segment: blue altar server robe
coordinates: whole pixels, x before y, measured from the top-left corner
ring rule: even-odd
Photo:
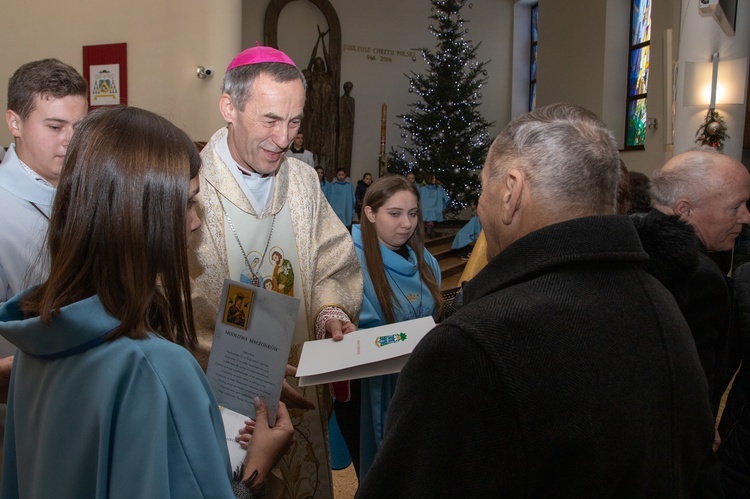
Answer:
[[[394,308],[395,321],[399,322],[433,315],[436,310],[434,299],[420,278],[415,254],[409,247],[409,259],[407,260],[382,244],[379,244],[389,284],[395,293],[397,302]],[[383,436],[388,407],[396,386],[397,374],[361,379],[362,398],[360,434],[361,438],[360,461],[360,481],[363,480],[372,463]],[[373,284],[366,266],[361,233],[359,224],[351,227],[356,252],[362,268],[364,280],[364,294],[362,310],[359,322],[359,330],[385,325],[385,318],[378,302]],[[440,268],[436,259],[425,249],[424,258],[439,284],[441,280]]]
[[[23,498],[136,498],[233,498],[230,467],[222,420],[216,401],[201,368],[187,349],[153,334],[143,341],[122,337],[112,341],[104,341],[104,336],[121,323],[105,311],[97,295],[63,307],[53,317],[51,326],[44,325],[38,317],[24,318],[20,306],[22,294],[0,306],[0,334],[17,346],[9,395],[3,456],[2,498],[6,499]]]
[[[320,182],[320,186],[323,193],[327,200],[328,200],[330,192],[331,187],[331,183],[326,180],[324,180]]]
[[[477,215],[473,215],[464,227],[463,227],[457,232],[452,244],[452,249],[461,249],[476,241],[482,228]]]
[[[432,185],[427,185],[420,187],[419,191],[421,200],[423,219],[426,222],[443,222],[443,213],[448,204],[449,199],[445,190],[442,186],[436,184]]]
[[[355,197],[354,189],[351,183],[347,181],[336,181],[330,183],[330,188],[328,198],[329,203],[336,214],[345,226],[349,227],[352,223],[354,211]]]

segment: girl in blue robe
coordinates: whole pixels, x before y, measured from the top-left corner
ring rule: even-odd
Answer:
[[[331,183],[328,198],[329,203],[338,217],[348,229],[352,224],[355,202],[355,192],[351,183],[346,180],[346,173],[344,169],[338,169],[336,176],[336,180]]]
[[[412,185],[419,191],[420,187],[419,183],[416,181],[416,177],[414,173],[410,172],[406,174],[406,177],[409,183]]]
[[[352,227],[355,247],[364,275],[364,296],[359,328],[364,329],[428,316],[439,317],[443,302],[440,292],[441,273],[437,261],[425,248],[419,194],[416,188],[402,176],[389,176],[378,179],[369,187],[363,202],[363,215],[360,225]],[[382,439],[387,410],[396,385],[397,374],[361,379],[360,481],[364,479]]]
[[[477,209],[478,205],[476,199],[471,202],[472,215],[468,222],[457,232],[452,244],[452,249],[457,250],[469,247],[474,245],[482,229],[482,228],[477,215]],[[462,257],[462,258],[470,256],[471,247],[468,250]]]
[[[197,346],[190,296],[187,244],[191,233],[201,225],[195,208],[201,159],[189,136],[163,118],[135,107],[98,109],[81,120],[68,147],[52,211],[49,236],[50,272],[47,280],[0,305],[0,334],[17,346],[10,381],[3,459],[2,494],[3,499],[53,497],[62,499],[103,497],[166,498],[230,498],[253,496],[253,487],[262,483],[293,440],[293,427],[282,402],[275,428],[268,428],[264,404],[256,398],[256,422],[250,439],[243,469],[231,470],[224,427],[217,403],[204,373],[188,349]],[[278,427],[280,439],[274,444],[270,434]]]
[[[425,177],[425,185],[418,190],[421,197],[422,215],[425,225],[425,229],[427,237],[433,237],[439,235],[433,231],[435,224],[443,221],[443,213],[447,207],[449,199],[445,190],[442,186],[438,184],[435,175],[430,174]]]
[[[328,200],[330,193],[330,189],[331,183],[327,181],[324,175],[324,171],[322,167],[315,167],[320,184],[321,189],[323,193],[327,200]]]

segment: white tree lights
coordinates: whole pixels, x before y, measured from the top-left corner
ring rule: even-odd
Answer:
[[[438,40],[435,52],[425,48],[419,49],[428,69],[422,75],[412,72],[409,76],[409,92],[414,93],[421,99],[410,104],[411,109],[407,114],[398,116],[402,119],[400,127],[404,145],[390,152],[389,171],[401,174],[413,172],[420,181],[427,173],[434,173],[447,191],[451,200],[448,209],[455,212],[462,210],[478,192],[479,178],[476,171],[482,167],[491,140],[487,131],[490,125],[477,110],[482,95],[480,90],[487,78],[486,62],[476,62],[477,47],[464,37],[468,34],[461,12],[466,0],[432,0],[431,17],[438,25],[431,24],[429,29]]]

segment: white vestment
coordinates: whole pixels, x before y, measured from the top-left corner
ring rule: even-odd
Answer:
[[[252,266],[254,258],[251,253],[260,253],[261,265],[268,265],[274,247],[286,247],[285,253],[289,252],[289,242],[293,241],[296,258],[283,258],[294,261],[294,296],[304,301],[299,314],[304,315],[302,339],[296,331],[289,357],[289,364],[297,365],[303,340],[315,339],[314,325],[320,311],[329,306],[340,308],[356,323],[362,300],[362,276],[350,235],[332,211],[321,190],[315,170],[294,158],[286,158],[273,178],[273,193],[270,206],[260,214],[245,192],[248,186],[239,183],[233,171],[237,168],[235,164],[227,165],[219,151],[225,150],[227,129],[223,128],[214,135],[201,153],[203,164],[200,176],[200,200],[202,227],[192,241],[191,272],[194,315],[199,338],[199,347],[196,356],[205,369],[210,351],[223,281],[227,277],[240,281],[248,263]],[[327,431],[332,397],[326,385],[303,390],[303,395],[316,405],[315,411],[290,410],[297,441],[278,466],[284,478],[284,497],[332,497]],[[268,220],[277,217],[274,233],[290,225],[292,234],[272,234],[267,254],[263,255],[271,224]],[[245,226],[253,221],[259,234],[253,235]],[[236,229],[231,231],[222,202]],[[282,282],[279,275],[268,274],[261,278],[272,277],[276,283]],[[249,262],[244,262],[242,251],[248,256]],[[238,245],[234,231],[241,240]]]

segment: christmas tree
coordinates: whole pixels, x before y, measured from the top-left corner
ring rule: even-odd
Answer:
[[[466,39],[469,30],[463,26],[467,21],[460,15],[466,0],[431,0],[433,14],[429,17],[438,23],[428,27],[438,41],[435,53],[426,48],[419,49],[428,69],[422,75],[412,72],[409,76],[409,92],[417,94],[422,100],[410,104],[411,109],[407,114],[397,116],[403,120],[399,126],[406,145],[390,150],[389,171],[404,175],[412,171],[420,181],[429,173],[434,173],[451,198],[447,211],[458,212],[465,208],[472,197],[476,198],[480,184],[479,170],[482,166],[491,141],[487,130],[490,125],[477,110],[482,96],[481,88],[486,80],[485,62],[476,62],[476,52],[479,46]]]

